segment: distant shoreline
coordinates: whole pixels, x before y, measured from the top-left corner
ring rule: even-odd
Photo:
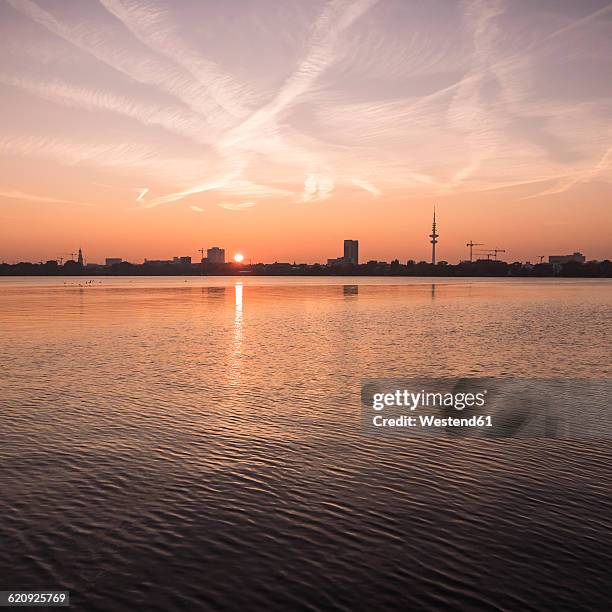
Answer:
[[[282,263],[238,265],[233,263],[217,264],[167,264],[163,265],[120,263],[109,266],[94,265],[82,266],[72,260],[61,265],[54,261],[39,263],[22,262],[15,264],[0,264],[0,276],[59,276],[80,277],[85,276],[108,277],[133,276],[275,276],[400,277],[504,277],[527,278],[612,278],[612,262],[608,260],[582,263],[573,262],[557,265],[545,263],[532,265],[518,262],[511,263],[489,260],[451,264],[442,262],[435,265],[425,262],[410,262],[403,264],[396,262],[370,262],[358,265],[348,264],[333,266],[317,264],[298,264]]]

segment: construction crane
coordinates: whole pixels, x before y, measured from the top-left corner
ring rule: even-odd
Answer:
[[[202,256],[201,259],[201,274],[203,277],[204,273],[204,254],[205,250],[203,246],[201,249],[198,249],[198,252],[200,252]]]
[[[65,257],[69,256],[71,260],[75,261],[76,259],[77,254],[76,252],[72,252],[70,253],[63,253],[58,255],[57,260],[60,266],[61,265],[63,264],[64,258]]]
[[[465,244],[467,245],[465,246],[469,247],[469,261],[472,262],[473,260],[473,247],[476,246],[484,246],[484,243],[473,243],[473,241],[471,241]]]
[[[496,248],[494,249],[482,251],[478,251],[478,253],[485,254],[487,255],[487,260],[491,260],[490,259],[492,255],[494,256],[494,260],[497,261],[497,254],[499,253],[503,253],[507,252],[503,249],[498,249]]]

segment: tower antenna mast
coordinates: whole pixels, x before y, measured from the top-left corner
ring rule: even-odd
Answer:
[[[433,215],[432,232],[429,237],[431,238],[432,250],[432,265],[436,265],[436,243],[437,245],[439,235],[436,230],[436,223],[435,204],[433,210]]]

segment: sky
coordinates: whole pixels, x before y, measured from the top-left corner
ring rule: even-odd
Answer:
[[[505,248],[507,260],[538,261],[538,256],[582,251],[590,259],[612,258],[612,2],[600,0],[287,0],[194,1],[180,0],[0,0],[0,261],[64,259],[81,246],[88,262],[116,256],[132,261],[187,255],[198,258],[198,249],[220,245],[253,261],[321,261],[341,255],[344,238],[359,239],[361,260],[428,259],[432,208],[436,205],[439,235],[438,258],[454,262],[468,257],[467,241],[483,243],[482,249]]]

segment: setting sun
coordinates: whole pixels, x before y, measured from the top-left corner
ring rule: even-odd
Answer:
[[[234,255],[234,261],[238,263],[240,263],[244,260],[244,256],[240,253],[238,253]]]

